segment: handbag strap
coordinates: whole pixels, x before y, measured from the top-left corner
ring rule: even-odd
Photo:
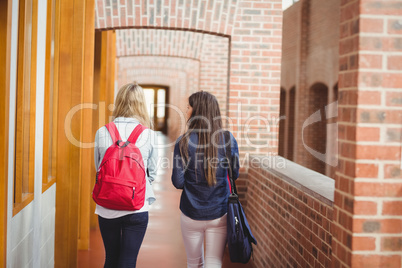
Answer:
[[[236,194],[237,196],[237,189],[235,183],[233,179],[232,164],[231,159],[232,161],[231,150],[231,139],[229,130],[224,132],[225,144],[225,151],[228,169],[228,179],[230,187],[230,190],[231,194]]]

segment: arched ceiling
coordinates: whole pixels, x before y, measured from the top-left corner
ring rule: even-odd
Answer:
[[[221,1],[213,0],[155,0],[151,1],[147,0],[96,0],[96,13],[95,28],[103,30],[110,29],[133,28],[162,28],[195,30],[203,32],[211,32],[223,35],[231,35],[239,1],[237,0],[225,0]]]
[[[206,34],[196,32],[154,29],[128,29],[124,30],[116,30],[116,56],[120,57],[123,56],[146,55],[174,56],[191,58],[196,59],[200,59],[204,41],[204,35]],[[223,38],[225,37],[213,36],[209,38]]]

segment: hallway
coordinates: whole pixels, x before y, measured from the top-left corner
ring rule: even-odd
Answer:
[[[161,167],[158,171],[158,176],[153,184],[153,188],[157,199],[155,203],[150,207],[149,216],[149,224],[139,255],[137,263],[137,267],[142,268],[151,268],[155,267],[172,268],[179,268],[186,267],[186,256],[184,247],[181,236],[180,225],[180,215],[179,204],[181,191],[175,189],[171,182],[171,168],[165,169]],[[92,230],[90,236],[90,249],[87,251],[79,251],[78,256],[78,268],[88,268],[103,267],[104,259],[104,250],[100,233],[98,227],[96,230]],[[232,264],[228,258],[228,253],[226,250],[223,267],[232,268],[251,267],[251,265],[236,264]],[[170,159],[173,147],[158,150],[160,159]],[[166,136],[158,134],[158,144],[166,144],[169,142]]]

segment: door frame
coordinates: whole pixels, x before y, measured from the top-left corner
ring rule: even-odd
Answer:
[[[3,198],[0,198],[0,247],[2,248],[0,251],[0,266],[6,267],[7,247],[7,218],[8,180],[8,154],[9,132],[8,134],[9,126],[9,107],[10,85],[10,57],[11,35],[11,24],[12,4],[11,0],[0,1],[0,36],[1,40],[5,40],[5,42],[0,43],[0,126],[2,126],[0,129],[0,178],[0,194]]]

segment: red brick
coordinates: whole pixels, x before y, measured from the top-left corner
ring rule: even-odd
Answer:
[[[392,179],[397,178],[402,178],[402,170],[401,170],[399,165],[395,165],[389,164],[384,166],[384,170],[385,176],[383,177]]]
[[[386,183],[366,182],[356,182],[354,185],[355,192],[355,196],[369,196],[376,197],[374,196],[381,197],[399,197],[402,190],[402,183]]]
[[[386,95],[386,105],[389,106],[396,106],[401,107],[402,103],[402,92],[387,92]]]
[[[375,243],[376,239],[373,237],[353,237],[352,240],[352,250],[359,251],[364,251],[375,250]]]
[[[357,145],[356,148],[356,157],[357,159],[378,160],[393,160],[395,161],[400,160],[401,154],[400,146],[392,146],[370,145]]]
[[[400,237],[385,237],[381,239],[381,249],[384,251],[402,251],[402,236]]]
[[[359,2],[357,1],[353,1],[355,2],[349,1],[350,4],[345,7],[341,7],[340,16],[340,20],[341,22],[349,20],[354,18],[358,16],[359,12]]]
[[[350,36],[351,34],[350,28],[351,30],[350,23],[348,22],[345,23],[340,23],[340,39],[343,39]]]
[[[395,267],[401,267],[401,256],[399,255],[366,255],[354,254],[352,257],[351,267],[377,268],[382,267],[380,268],[387,267],[391,268]]]
[[[381,69],[382,67],[382,60],[383,56],[381,55],[363,54],[363,53],[359,55],[359,66],[360,68],[375,69]]]
[[[362,105],[381,105],[381,92],[373,91],[359,91],[358,94],[358,103]]]
[[[359,44],[359,40],[358,36],[353,37],[349,38],[340,41],[339,52],[341,55],[350,53],[358,50]],[[366,44],[369,45],[370,43]]]
[[[361,36],[359,40],[360,41],[359,45],[359,49],[362,51],[382,51],[385,45],[384,42],[385,40],[379,36]]]
[[[356,233],[380,233],[397,234],[402,232],[402,220],[398,219],[375,219],[377,218],[362,219],[358,218],[360,219],[354,219],[353,224],[353,232]]]
[[[402,56],[396,56],[392,55],[387,57],[387,66],[388,70],[402,70]]]
[[[402,76],[401,74],[389,73],[387,74],[383,74],[383,81],[382,86],[386,88],[393,88],[400,89],[402,84]]]
[[[357,127],[356,130],[356,140],[359,141],[379,141],[380,137],[380,128],[376,127]]]
[[[340,142],[339,147],[340,145],[339,152],[341,156],[354,159],[356,156],[356,146],[355,144],[345,143],[341,143]]]
[[[350,72],[346,73],[340,73],[339,76],[339,88],[348,88],[357,87],[358,83],[358,72]]]
[[[387,33],[390,34],[402,34],[402,23],[400,19],[389,19],[388,22],[388,29]]]
[[[338,182],[337,186],[337,190],[338,189],[341,191],[348,193],[350,193],[350,179],[346,178],[344,178],[340,176],[337,181]]]
[[[339,103],[346,104],[353,104],[357,103],[358,97],[358,92],[355,90],[346,90],[348,91],[343,91],[339,92],[338,97],[339,95],[339,100],[338,98]]]
[[[377,204],[376,202],[366,201],[359,201],[355,200],[354,203],[354,215],[376,215],[377,213]]]
[[[387,128],[386,131],[386,142],[400,142],[402,137],[402,128]]]
[[[397,15],[401,16],[402,14],[402,4],[400,1],[392,0],[385,1],[375,0],[366,0],[362,1],[360,8],[362,9],[360,10],[361,14],[382,15]]]
[[[370,109],[372,110],[366,109],[359,109],[357,112],[357,117],[359,122],[364,123],[372,123],[393,124],[400,124],[401,121],[402,123],[402,113],[398,110],[388,110]]]
[[[360,18],[359,21],[360,22],[359,26],[360,32],[365,33],[382,33],[384,30],[384,21],[383,19],[373,18]]]
[[[378,164],[371,164],[357,163],[355,164],[356,170],[356,177],[367,178],[377,178],[378,176]]]
[[[382,215],[393,215],[402,216],[402,201],[384,201]]]

